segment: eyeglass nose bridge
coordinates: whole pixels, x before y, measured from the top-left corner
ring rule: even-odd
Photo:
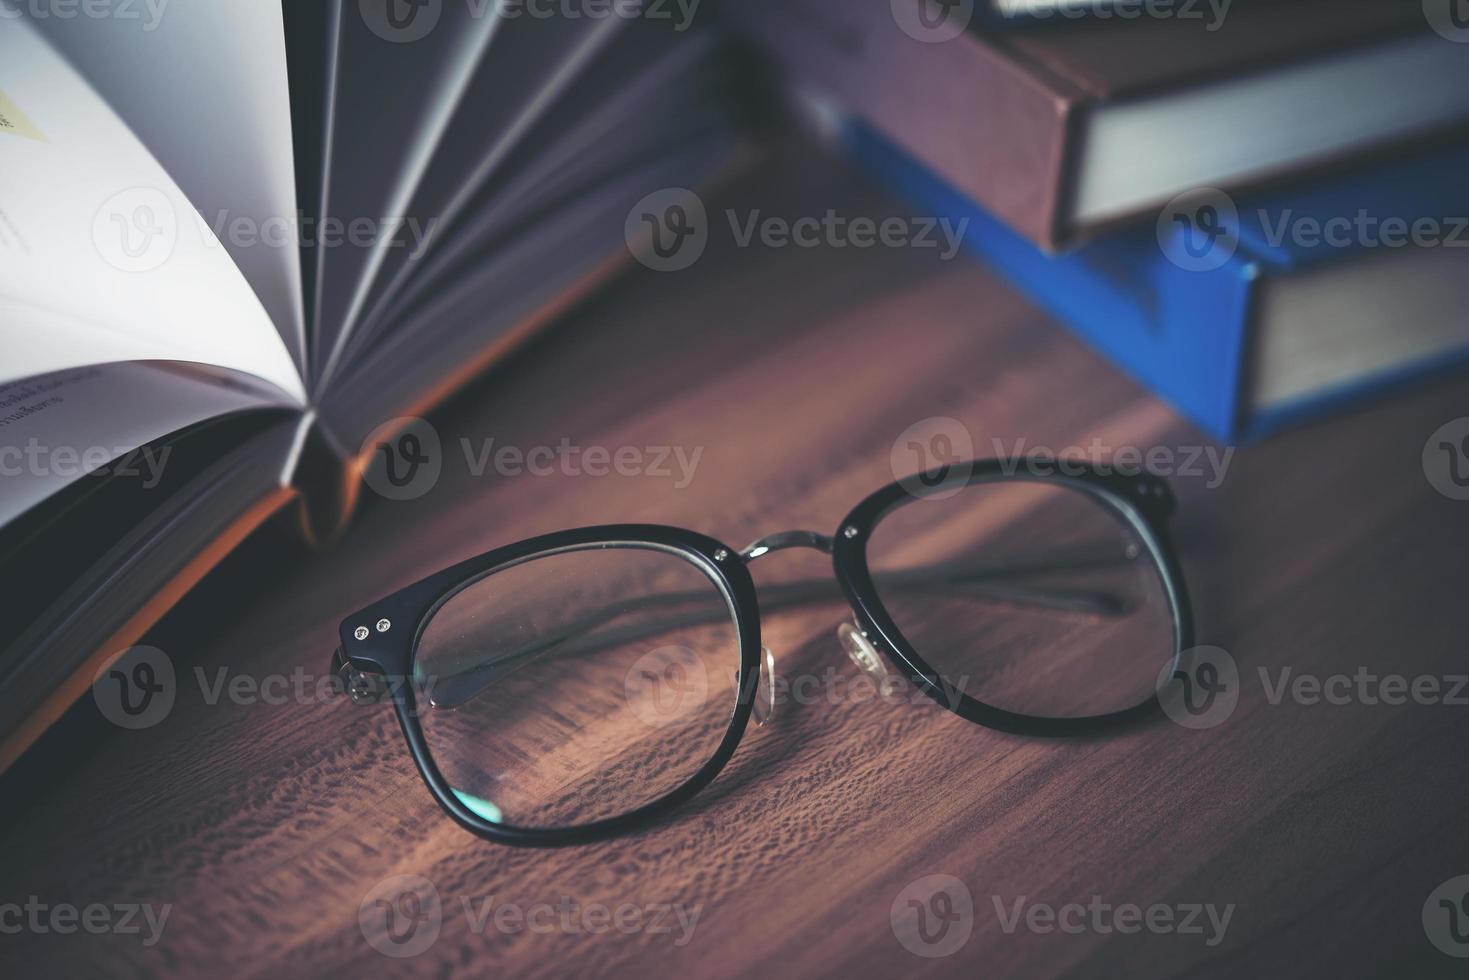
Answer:
[[[812,549],[831,555],[833,548],[833,541],[831,537],[810,530],[789,530],[765,536],[748,545],[740,554],[747,564],[767,554],[777,551],[801,548]]]
[[[851,661],[863,672],[879,684],[887,683],[891,678],[881,655],[863,630],[849,622],[844,622],[837,627],[838,639]],[[746,564],[775,551],[802,548],[817,550],[827,554],[832,553],[834,543],[832,537],[808,530],[790,530],[765,536],[752,543],[740,553]],[[768,657],[769,652],[766,648],[764,652]]]

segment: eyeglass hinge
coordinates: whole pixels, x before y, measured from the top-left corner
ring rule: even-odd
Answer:
[[[334,666],[344,691],[355,705],[371,705],[380,703],[389,690],[384,678],[379,675],[358,670],[338,650],[334,657]]]

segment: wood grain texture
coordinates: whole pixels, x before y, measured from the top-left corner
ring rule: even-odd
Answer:
[[[1194,447],[1203,438],[979,267],[922,250],[736,248],[720,210],[711,206],[713,241],[703,260],[681,274],[636,273],[515,357],[487,382],[434,416],[447,456],[437,487],[409,503],[366,496],[357,525],[332,552],[303,555],[282,536],[265,536],[229,562],[147,638],[170,655],[183,682],[169,718],[142,732],[102,729],[93,751],[47,781],[0,835],[0,902],[172,904],[161,942],[146,948],[138,935],[0,934],[0,975],[348,977],[380,971],[452,976],[681,975],[1183,976],[1453,976],[1464,966],[1431,946],[1420,920],[1425,899],[1445,879],[1469,872],[1465,754],[1469,706],[1272,704],[1255,672],[1448,674],[1466,672],[1469,505],[1442,497],[1426,481],[1419,456],[1430,432],[1467,411],[1462,377],[1237,452],[1222,483],[1180,475],[1177,535],[1200,619],[1199,640],[1231,651],[1243,674],[1238,707],[1222,726],[1195,732],[1163,720],[1124,734],[1077,741],[1022,739],[975,727],[932,707],[823,695],[784,705],[771,726],[749,732],[728,769],[683,811],[648,831],[597,846],[539,852],[485,844],[440,814],[415,772],[390,711],[286,692],[283,704],[210,702],[194,677],[324,674],[341,616],[454,560],[534,534],[589,523],[645,521],[689,525],[739,547],[763,533],[803,526],[829,532],[854,501],[893,478],[893,443],[908,425],[937,415],[962,420],[983,456],[1023,438],[1029,446]],[[1234,903],[1225,939],[1211,948],[1200,935],[1006,932],[994,908],[1023,896],[1040,903]],[[703,454],[687,487],[661,476],[474,476],[460,446],[677,446]],[[464,906],[677,904],[700,913],[691,938],[647,931],[477,931]],[[778,181],[753,176],[726,206],[781,216],[902,213],[854,178],[777,160]],[[897,940],[889,915],[904,886],[933,873],[957,876],[974,896],[973,934],[953,956],[922,959]],[[397,874],[429,878],[443,902],[442,930],[426,952],[396,962],[365,941],[358,912],[374,886]],[[783,675],[857,677],[833,636],[845,610],[837,604],[770,613],[763,630]],[[823,556],[798,551],[764,558],[754,569],[762,585],[826,573]]]

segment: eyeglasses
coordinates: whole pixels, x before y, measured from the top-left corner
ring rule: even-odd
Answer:
[[[1043,737],[1087,733],[1140,719],[1158,707],[1160,691],[1193,641],[1189,600],[1165,527],[1176,503],[1165,482],[1151,475],[1123,475],[1092,464],[1036,477],[1036,465],[992,460],[952,465],[900,480],[868,496],[846,516],[833,536],[797,530],[764,537],[740,552],[695,531],[649,524],[590,527],[537,537],[461,562],[373,604],[344,621],[333,664],[355,703],[391,701],[415,763],[436,801],[457,824],[489,840],[526,845],[581,844],[645,825],[706,787],[728,762],[752,719],[763,724],[778,703],[774,656],[761,643],[760,611],[841,599],[826,581],[788,583],[757,593],[748,565],[773,551],[806,547],[830,554],[835,578],[854,618],[837,632],[852,662],[880,689],[911,686],[959,717],[1004,732]]]

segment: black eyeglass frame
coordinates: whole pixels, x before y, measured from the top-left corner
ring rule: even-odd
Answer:
[[[758,688],[761,646],[758,598],[748,564],[769,551],[787,547],[808,547],[830,552],[834,574],[853,611],[857,625],[903,676],[943,707],[972,722],[1007,733],[1036,736],[1079,736],[1140,720],[1158,709],[1157,692],[1128,708],[1093,716],[1053,717],[1020,714],[983,703],[950,684],[908,644],[882,604],[865,553],[871,532],[886,515],[905,504],[974,484],[1015,481],[1066,485],[1089,495],[1118,514],[1145,545],[1159,573],[1170,607],[1175,639],[1172,667],[1193,643],[1194,623],[1185,581],[1165,526],[1177,504],[1164,479],[1148,473],[1122,474],[1097,463],[1069,462],[1065,473],[1047,471],[1035,476],[1039,466],[984,459],[906,478],[870,494],[846,515],[831,538],[812,532],[789,532],[763,540],[742,553],[702,533],[664,525],[626,524],[585,527],[530,538],[457,563],[372,604],[343,621],[334,665],[349,679],[384,685],[419,772],[440,807],[461,827],[483,838],[507,844],[549,846],[589,843],[645,826],[690,799],[716,777],[733,755],[748,725]],[[574,827],[524,828],[487,821],[460,800],[434,761],[420,723],[411,670],[423,631],[438,609],[460,591],[509,566],[561,552],[626,547],[662,550],[695,563],[721,591],[730,609],[739,641],[740,681],[728,729],[712,757],[682,785],[628,813]]]

